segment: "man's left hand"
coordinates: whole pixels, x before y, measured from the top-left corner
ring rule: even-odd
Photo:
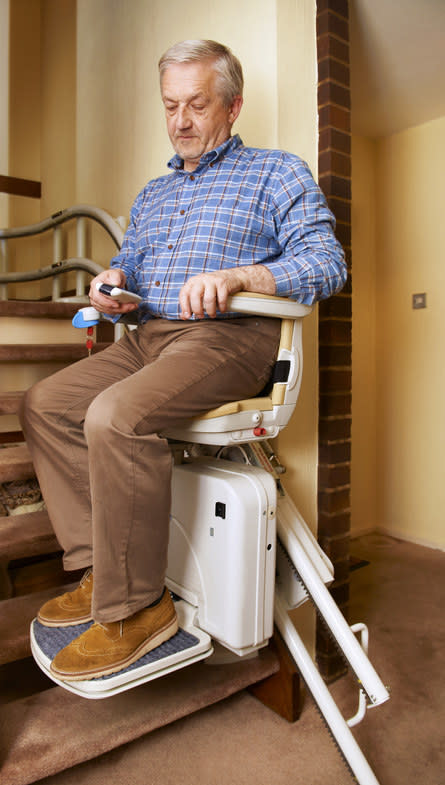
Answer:
[[[237,269],[198,274],[190,278],[183,286],[180,292],[179,299],[182,319],[187,320],[193,315],[200,320],[207,314],[211,318],[215,318],[218,312],[224,313],[227,308],[227,300],[229,295],[242,290],[243,284],[241,276],[237,276]]]
[[[190,319],[193,315],[200,320],[206,315],[211,318],[215,318],[218,312],[223,313],[227,310],[227,302],[229,296],[241,291],[248,291],[273,295],[275,291],[275,280],[272,274],[264,265],[257,264],[195,275],[188,279],[181,289],[179,297],[179,302],[181,311],[180,318],[184,320]]]

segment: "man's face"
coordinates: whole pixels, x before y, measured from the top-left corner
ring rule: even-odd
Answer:
[[[231,106],[225,106],[216,88],[217,77],[211,63],[207,61],[171,65],[165,70],[160,88],[165,109],[168,134],[175,151],[184,161],[184,169],[189,172],[196,168],[202,155],[220,145],[230,137],[231,128],[241,108],[242,102],[241,96],[236,97]]]

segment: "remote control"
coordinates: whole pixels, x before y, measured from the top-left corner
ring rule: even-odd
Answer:
[[[99,292],[116,300],[123,303],[131,302],[137,303],[141,302],[143,298],[137,294],[121,288],[103,283],[99,282],[96,282],[96,287]]]

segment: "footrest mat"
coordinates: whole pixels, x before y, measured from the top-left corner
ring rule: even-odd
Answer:
[[[87,698],[104,698],[163,675],[187,664],[210,655],[213,650],[210,636],[194,625],[195,608],[182,600],[175,601],[180,628],[174,636],[127,667],[116,673],[88,680],[72,682],[66,682],[55,678],[50,671],[50,663],[58,652],[90,627],[93,622],[67,627],[47,627],[34,620],[31,626],[31,647],[34,658],[43,671],[59,685],[70,691]]]

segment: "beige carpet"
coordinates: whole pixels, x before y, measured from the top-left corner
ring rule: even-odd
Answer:
[[[355,557],[370,562],[352,572],[351,622],[365,621],[370,629],[370,656],[384,681],[391,689],[391,701],[372,710],[353,732],[381,785],[445,785],[444,729],[445,725],[444,651],[445,643],[445,553],[405,543],[377,535],[370,535],[353,542],[352,552]],[[353,781],[309,696],[306,701],[301,719],[292,726],[265,708],[246,692],[242,692],[210,708],[201,711],[94,760],[40,781],[40,785],[211,785],[347,785]],[[355,712],[356,693],[348,676],[330,688],[348,717]]]

